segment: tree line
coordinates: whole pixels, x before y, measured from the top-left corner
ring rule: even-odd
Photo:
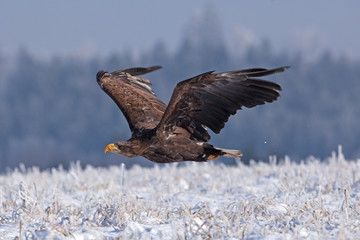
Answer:
[[[196,42],[191,35],[186,36],[176,51],[169,51],[164,43],[159,42],[149,51],[144,51],[138,58],[127,52],[115,53],[109,56],[95,56],[89,59],[53,56],[50,60],[44,60],[32,55],[25,49],[19,51],[13,68],[5,68],[4,58],[0,56],[0,95],[0,117],[0,145],[1,157],[0,168],[3,172],[8,167],[13,168],[22,162],[27,166],[35,165],[45,168],[61,165],[68,166],[69,162],[79,160],[84,164],[102,165],[117,164],[124,160],[128,166],[134,163],[149,165],[150,163],[140,158],[131,160],[111,155],[103,155],[103,149],[109,142],[130,138],[130,132],[125,119],[110,98],[98,87],[95,77],[97,71],[103,69],[111,71],[136,66],[161,65],[165,68],[145,76],[152,81],[154,90],[163,101],[168,101],[177,82],[207,71],[214,70],[219,72],[252,67],[264,67],[268,68],[291,65],[291,69],[285,72],[268,78],[281,84],[283,90],[278,101],[255,108],[238,111],[236,116],[231,117],[220,135],[212,134],[211,142],[220,147],[240,149],[244,155],[243,162],[252,159],[266,161],[270,153],[280,156],[288,155],[295,160],[303,159],[312,154],[322,158],[328,156],[336,149],[338,144],[342,144],[345,154],[352,158],[359,157],[360,120],[360,62],[339,57],[335,58],[330,51],[323,53],[321,57],[311,63],[307,62],[302,54],[274,53],[268,41],[263,41],[260,45],[248,47],[237,53],[228,48],[223,40],[208,41],[208,34],[205,32],[196,37]]]

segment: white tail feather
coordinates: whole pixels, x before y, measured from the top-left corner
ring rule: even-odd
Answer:
[[[235,158],[236,159],[240,160],[240,157],[244,155],[238,150],[229,149],[215,148],[222,151],[222,156]]]

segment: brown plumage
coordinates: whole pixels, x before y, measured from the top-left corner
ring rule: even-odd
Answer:
[[[161,68],[159,65],[147,68],[131,68],[110,73],[106,71],[99,71],[96,77],[99,85],[116,103],[127,119],[132,135],[128,141],[121,141],[107,145],[105,152],[110,151],[129,157],[142,156],[152,161],[160,163],[188,161],[203,161],[212,160],[222,156],[238,158],[242,156],[241,151],[218,148],[207,143],[210,139],[206,126],[216,133],[219,133],[224,126],[230,116],[243,107],[251,108],[255,106],[274,101],[279,97],[280,85],[275,83],[259,79],[264,76],[284,71],[288,66],[272,69],[256,68],[220,73],[208,72],[178,83],[174,90],[168,106],[157,97],[150,87],[150,81],[138,76]]]

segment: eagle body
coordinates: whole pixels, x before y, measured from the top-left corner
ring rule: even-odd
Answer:
[[[220,156],[239,158],[243,155],[240,151],[218,148],[208,143],[210,136],[207,131],[207,127],[216,133],[220,132],[230,116],[243,107],[249,108],[269,102],[273,102],[279,97],[280,85],[269,81],[258,79],[260,77],[284,71],[288,66],[274,69],[255,68],[221,73],[207,72],[181,82],[176,85],[168,106],[159,99],[150,87],[151,82],[139,76],[161,68],[160,66],[131,68],[109,73],[103,70],[98,72],[96,78],[101,89],[111,97],[123,113],[129,125],[133,136],[127,141],[121,141],[110,144],[106,147],[105,152],[109,151],[129,157],[142,156],[154,162],[162,163],[188,161],[204,161],[216,159]]]

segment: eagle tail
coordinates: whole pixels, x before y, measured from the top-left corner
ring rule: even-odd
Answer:
[[[244,155],[238,150],[228,149],[216,148],[219,150],[221,150],[221,154],[220,154],[221,156],[234,158],[240,160],[240,157]]]
[[[205,152],[204,157],[206,157],[205,161],[206,160],[214,160],[221,156],[234,158],[239,160],[242,155],[242,153],[238,150],[227,149],[219,148],[213,146],[209,144],[209,145],[205,147]]]

